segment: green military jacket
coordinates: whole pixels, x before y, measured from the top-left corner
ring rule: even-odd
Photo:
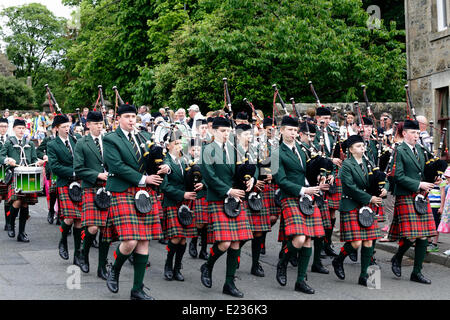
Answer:
[[[235,172],[235,153],[231,144],[227,141],[226,149],[229,156],[229,161],[225,161],[225,154],[223,150],[215,141],[202,147],[202,156],[200,164],[201,170],[204,183],[207,185],[207,201],[223,201],[227,196],[227,191],[233,187],[233,180]]]
[[[56,138],[48,142],[47,147],[47,154],[50,166],[52,168],[52,172],[57,176],[57,187],[67,186],[74,177],[73,161],[73,157],[72,155],[63,142],[60,137],[56,137]],[[75,150],[76,142],[70,135],[68,138],[71,147],[73,151]]]
[[[394,159],[395,169],[393,192],[394,195],[409,195],[418,191],[420,182],[422,181],[425,164],[425,158],[423,148],[417,143],[415,147],[418,153],[419,160],[417,160],[411,148],[404,141],[397,149],[397,153]]]
[[[51,135],[49,135],[44,138],[41,143],[36,149],[37,156],[39,159],[43,159],[44,155],[47,155],[47,146],[50,141],[54,139],[55,138]],[[45,169],[47,173],[51,172],[51,168],[49,162],[47,162],[45,166]]]
[[[1,149],[0,154],[0,163],[3,164],[6,158],[13,158],[18,166],[20,164],[21,156],[21,147],[23,147],[27,164],[28,165],[35,163],[37,160],[36,149],[34,143],[30,140],[23,138],[19,147],[17,138],[14,136],[10,136],[5,143]]]
[[[144,173],[139,172],[139,164],[131,143],[125,135],[120,127],[113,132],[106,134],[103,139],[104,155],[105,164],[107,165],[109,175],[106,186],[107,190],[114,192],[122,192],[131,187],[137,187]],[[139,133],[144,140],[150,140],[150,136],[147,132],[143,131]],[[141,154],[144,155],[144,151],[141,147]],[[145,141],[140,142],[145,143]]]
[[[94,187],[99,173],[103,173],[105,168],[104,161],[100,152],[91,135],[90,134],[79,139],[75,147],[73,165],[76,176],[82,180],[81,188],[90,188]]]
[[[168,164],[171,170],[170,174],[166,174],[163,181],[161,185],[161,190],[164,194],[164,197],[162,206],[164,207],[177,206],[184,198],[185,188],[183,172],[178,164],[174,162],[171,155],[168,153],[164,160],[164,164]],[[181,165],[184,171],[186,164],[183,158],[180,158]]]
[[[339,210],[340,212],[349,211],[361,206],[368,205],[372,197],[366,190],[369,188],[369,178],[367,166],[367,162],[364,158],[363,161],[366,171],[364,172],[353,156],[350,155],[350,157],[344,160],[339,173],[339,176],[342,182],[342,197],[340,201]]]
[[[297,155],[284,143],[280,143],[279,150],[273,150],[272,160],[278,158],[279,163],[278,170],[275,175],[277,183],[281,191],[281,200],[290,197],[299,197],[301,188],[305,186],[306,160],[306,156],[299,143],[295,142],[295,146],[301,157],[303,166],[301,165]]]

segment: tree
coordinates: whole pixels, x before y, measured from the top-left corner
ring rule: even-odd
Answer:
[[[36,76],[42,65],[53,65],[53,67],[62,67],[59,63],[63,50],[67,45],[64,38],[64,31],[65,19],[55,17],[52,12],[42,5],[37,3],[32,3],[27,5],[5,8],[0,14],[8,19],[5,26],[0,28],[2,39],[7,45],[6,50],[7,56],[17,68],[15,74],[18,77],[23,77],[32,76],[32,82],[34,86],[37,81]]]
[[[142,68],[136,91],[148,92],[149,85],[155,84],[151,92],[157,106],[168,104],[172,107],[184,107],[195,102],[204,109],[223,107],[223,95],[222,78],[227,76],[235,110],[247,109],[242,100],[246,96],[255,106],[267,111],[271,110],[273,92],[271,85],[277,82],[281,95],[286,99],[293,97],[300,102],[314,102],[307,83],[309,79],[313,81],[322,102],[362,100],[361,84],[366,84],[370,101],[402,101],[404,96],[403,87],[406,75],[405,45],[396,39],[403,31],[397,29],[394,21],[388,26],[384,25],[378,30],[369,30],[366,25],[368,16],[359,0],[266,1],[250,0],[245,1],[229,0],[220,1],[204,0],[198,2],[196,17],[185,22],[175,33],[167,49],[168,61],[154,67]]]
[[[25,83],[12,77],[5,77],[0,75],[0,109],[32,109],[33,107],[34,94],[32,89],[28,87]]]

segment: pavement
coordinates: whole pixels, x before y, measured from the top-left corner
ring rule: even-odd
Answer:
[[[133,266],[126,261],[121,273],[119,293],[113,294],[107,288],[105,282],[96,276],[98,250],[92,247],[90,258],[91,271],[87,274],[81,273],[78,267],[71,264],[73,260],[73,237],[69,236],[69,261],[63,260],[59,257],[57,248],[60,235],[59,226],[47,224],[47,207],[45,198],[40,197],[37,205],[30,207],[31,217],[27,224],[27,232],[30,238],[31,243],[21,243],[9,238],[4,230],[4,212],[0,208],[0,299],[13,300],[19,299],[34,300],[128,300],[133,280]],[[249,242],[243,247],[240,267],[236,274],[236,285],[245,295],[244,299],[259,300],[409,300],[428,300],[449,299],[450,278],[448,264],[429,262],[424,263],[423,273],[434,282],[429,286],[408,281],[414,262],[406,256],[403,260],[402,278],[396,278],[391,271],[390,259],[393,255],[387,247],[393,244],[382,245],[378,243],[376,257],[381,270],[378,274],[378,289],[370,289],[357,284],[360,268],[359,262],[353,262],[346,258],[345,265],[346,280],[339,280],[334,273],[330,258],[323,259],[323,264],[331,273],[327,275],[311,273],[308,266],[308,284],[316,290],[315,295],[308,295],[293,291],[298,269],[288,266],[288,285],[282,288],[275,279],[276,267],[280,245],[277,241],[278,231],[278,223],[272,232],[268,233],[266,243],[266,254],[261,256],[261,262],[266,275],[263,279],[250,275],[251,259],[251,246]],[[220,257],[213,270],[213,286],[209,290],[200,283],[200,267],[205,261],[190,257],[187,251],[184,257],[182,272],[185,278],[184,282],[166,281],[163,276],[166,248],[157,241],[150,241],[150,259],[151,265],[145,274],[144,283],[150,289],[149,294],[159,300],[240,300],[221,294],[225,276],[226,257]],[[442,236],[440,245],[444,251],[449,242],[447,236]],[[107,259],[113,261],[112,255],[118,243],[113,243]],[[335,240],[335,250],[338,251],[342,244]],[[436,255],[428,253],[429,257]]]

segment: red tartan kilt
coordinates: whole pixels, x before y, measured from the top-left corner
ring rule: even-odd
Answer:
[[[262,210],[259,212],[254,212],[248,207],[248,203],[249,202],[245,201],[247,209],[249,222],[252,232],[266,232],[271,230],[270,217],[269,213],[266,211]]]
[[[271,183],[269,184],[265,184],[264,189],[262,193],[263,204],[263,208],[262,210],[263,214],[267,214],[270,216],[280,216],[281,214],[281,208],[276,205],[275,202],[275,192],[278,188],[279,187],[275,184]]]
[[[284,230],[286,236],[304,235],[310,237],[321,237],[325,235],[324,229],[322,224],[322,220],[320,211],[318,207],[314,205],[314,212],[311,216],[306,216],[301,213],[298,203],[298,198],[290,197],[281,200],[282,204],[282,213],[284,220]]]
[[[287,241],[288,239],[285,233],[285,224],[284,219],[282,214],[280,217],[280,221],[278,237],[278,242],[280,242]]]
[[[381,238],[381,231],[375,218],[373,225],[367,228],[361,227],[358,221],[358,214],[359,208],[356,208],[348,212],[340,212],[340,241],[343,242],[351,241],[368,240],[375,240]]]
[[[394,214],[389,233],[389,239],[394,240],[398,240],[404,237],[410,239],[437,236],[436,227],[429,201],[428,202],[428,212],[423,215],[419,215],[415,212],[414,205],[414,199],[417,193],[406,196],[396,196],[394,210]]]
[[[8,185],[1,183],[0,184],[0,200],[7,199],[8,193]]]
[[[208,207],[208,202],[206,201],[206,197],[201,197],[203,198],[197,199],[195,200],[193,204],[194,219],[196,224],[208,224],[209,222]]]
[[[23,202],[21,203],[26,203],[30,205],[34,205],[34,204],[38,203],[38,193],[22,194],[24,193],[16,193],[13,186],[14,182],[14,178],[12,178],[11,183],[8,185],[6,201],[9,202],[13,202],[17,200],[21,200]]]
[[[211,218],[211,222],[208,226],[208,243],[214,243],[217,241],[235,241],[248,240],[253,238],[253,236],[245,208],[245,201],[241,203],[241,212],[236,218],[230,218],[225,214],[223,206],[225,201],[208,201],[208,212]]]
[[[82,196],[82,227],[89,226],[102,226],[102,227],[106,226],[106,222],[108,214],[108,209],[104,210],[100,210],[95,204],[94,200],[96,192],[99,188],[84,188]]]
[[[333,194],[327,193],[328,205],[330,209],[338,210],[339,208],[339,204],[340,200],[342,197],[342,184],[341,180],[338,176],[338,167],[336,166],[334,177],[335,177],[335,183],[337,187],[337,192]]]
[[[161,227],[160,216],[161,205],[157,198],[156,192],[150,188],[132,187],[123,192],[112,192],[112,196],[111,207],[109,208],[105,231],[104,232],[104,241],[109,242],[115,241],[138,240],[144,241],[161,239],[163,235]],[[153,206],[151,211],[146,214],[137,213],[134,202],[134,197],[137,192],[145,189],[152,199]]]
[[[69,186],[66,186],[57,188],[58,198],[58,214],[64,219],[82,219],[81,211],[82,213],[82,201],[77,203],[72,201],[69,196]]]
[[[331,217],[329,209],[328,200],[325,199],[324,203],[325,203],[323,207],[321,208],[319,208],[320,214],[321,212],[322,224],[324,228],[325,229],[330,229],[332,228]]]
[[[188,226],[184,226],[180,224],[177,215],[179,206],[175,206],[167,207],[163,208],[164,212],[164,224],[162,225],[165,239],[180,238],[192,238],[197,236],[197,229],[194,220],[192,224]],[[189,201],[183,201],[182,204],[189,205]]]
[[[369,206],[373,211],[376,214],[378,209],[378,214],[377,221],[379,222],[383,222],[385,220],[384,217],[384,205],[382,205],[379,207],[375,206],[374,204],[370,203]]]

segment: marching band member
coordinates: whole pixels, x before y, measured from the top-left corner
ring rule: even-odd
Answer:
[[[182,259],[186,249],[186,238],[192,238],[197,236],[194,219],[191,220],[189,225],[183,225],[178,216],[178,211],[181,205],[187,205],[192,209],[192,205],[189,206],[189,202],[195,201],[197,196],[196,191],[203,187],[202,183],[197,184],[194,191],[187,191],[185,187],[184,170],[187,165],[182,157],[180,157],[182,149],[181,138],[181,132],[169,132],[165,135],[164,140],[169,142],[167,148],[169,152],[164,161],[171,169],[169,174],[165,176],[161,186],[161,190],[164,194],[163,204],[164,216],[164,224],[163,229],[166,239],[168,239],[167,254],[164,270],[164,275],[165,279],[170,281],[174,279],[178,281],[185,281],[181,271]],[[172,262],[175,255],[175,264]]]
[[[421,216],[416,212],[414,204],[415,197],[419,192],[423,191],[427,192],[433,188],[434,184],[422,181],[424,175],[425,157],[423,148],[418,144],[419,136],[419,125],[417,121],[405,120],[403,127],[403,133],[404,141],[397,149],[397,153],[394,159],[395,170],[394,179],[394,190],[393,194],[396,196],[394,210],[394,215],[388,236],[390,240],[400,240],[398,250],[391,260],[392,264],[392,271],[397,277],[401,277],[401,264],[403,256],[415,240],[415,248],[414,267],[409,280],[425,284],[431,284],[431,281],[422,274],[422,266],[426,253],[428,242],[426,237],[431,237],[436,235],[436,228],[430,206],[429,201],[427,204],[427,212]],[[439,184],[442,179],[438,179],[435,184]]]
[[[15,119],[13,125],[14,136],[9,137],[1,149],[0,154],[0,163],[13,167],[34,164],[41,167],[45,161],[38,160],[34,143],[24,137],[26,126],[25,120],[20,119]],[[38,203],[37,192],[24,194],[20,192],[16,192],[13,186],[14,184],[14,177],[8,187],[7,201],[10,206],[10,211],[8,229],[8,235],[11,239],[15,237],[15,221],[20,210],[19,221],[19,232],[17,237],[17,241],[22,242],[29,242],[29,239],[25,231],[26,222],[29,217],[29,206]]]
[[[345,274],[343,266],[344,259],[350,254],[355,251],[362,245],[361,254],[361,271],[358,282],[360,285],[367,286],[367,282],[368,276],[367,271],[373,252],[372,241],[381,237],[381,231],[375,218],[372,225],[364,227],[358,222],[358,213],[360,208],[371,203],[375,205],[381,205],[382,197],[386,195],[387,191],[383,189],[380,197],[372,196],[366,192],[369,186],[369,174],[366,160],[362,158],[365,151],[365,143],[363,139],[360,135],[352,135],[345,142],[351,156],[344,161],[340,172],[340,176],[342,183],[343,193],[339,208],[340,214],[340,240],[345,242],[339,255],[333,259],[332,263],[335,273],[339,279],[345,279]]]
[[[241,298],[245,295],[235,286],[234,277],[238,265],[238,261],[240,250],[240,241],[252,239],[252,234],[244,205],[241,203],[236,216],[231,217],[227,214],[228,210],[224,208],[225,199],[231,199],[226,196],[235,198],[240,202],[245,197],[245,193],[251,190],[253,186],[253,179],[247,180],[247,190],[233,189],[233,179],[236,167],[234,156],[233,147],[228,141],[230,134],[230,121],[222,117],[216,117],[213,122],[214,142],[204,146],[202,150],[202,160],[201,165],[204,182],[207,184],[207,190],[208,212],[211,217],[211,237],[214,244],[212,248],[207,262],[201,266],[201,281],[204,286],[211,288],[212,284],[212,272],[215,262],[227,251],[226,270],[226,276],[225,283],[223,287],[223,293]]]
[[[325,233],[322,224],[321,214],[317,206],[314,206],[314,212],[308,216],[301,212],[299,205],[299,197],[305,195],[311,195],[318,194],[320,190],[320,186],[312,187],[305,187],[306,160],[306,156],[300,146],[295,140],[298,133],[298,119],[287,116],[284,116],[281,123],[281,133],[283,142],[280,143],[279,160],[279,167],[276,175],[276,179],[281,190],[282,213],[285,227],[285,234],[288,238],[287,246],[280,260],[277,265],[277,271],[276,278],[280,285],[285,286],[287,282],[287,274],[286,272],[287,264],[291,255],[298,256],[298,273],[297,280],[295,284],[295,290],[309,294],[314,294],[314,289],[309,286],[305,280],[307,267],[312,253],[311,242],[311,237],[322,237]]]
[[[104,125],[102,112],[91,111],[87,114],[86,125],[89,130],[89,134],[79,139],[75,147],[73,167],[76,175],[82,180],[81,189],[82,187],[82,227],[84,228],[83,245],[80,257],[80,267],[83,272],[89,273],[89,255],[90,249],[96,237],[97,232],[100,230],[97,276],[106,281],[107,273],[106,267],[109,244],[102,241],[103,233],[109,209],[99,208],[95,201],[95,196],[100,187],[105,187],[108,176],[107,169],[105,165],[102,130]]]
[[[74,250],[74,264],[80,267],[81,230],[81,201],[73,201],[69,193],[69,187],[76,178],[73,168],[73,160],[76,141],[74,137],[69,135],[70,128],[71,124],[67,116],[63,115],[56,115],[53,122],[52,127],[56,128],[58,137],[48,142],[47,149],[49,163],[52,171],[57,177],[58,209],[62,219],[60,228],[61,232],[61,238],[59,244],[59,254],[64,261],[69,259],[67,240],[69,232],[73,224]]]
[[[0,201],[4,199],[4,206],[5,222],[4,231],[8,231],[9,216],[10,214],[9,207],[10,207],[8,202],[7,201],[8,186],[4,183],[0,181]],[[9,123],[7,118],[0,118],[0,151],[2,147],[3,147],[7,140],[9,136],[7,133]],[[4,165],[1,162],[0,165]]]
[[[118,116],[119,126],[115,131],[108,134],[104,137],[103,142],[105,152],[104,157],[108,170],[109,176],[107,180],[106,189],[112,193],[111,205],[108,214],[103,241],[109,242],[120,240],[120,244],[114,252],[115,262],[108,273],[107,286],[110,291],[116,294],[119,290],[119,278],[121,269],[124,263],[133,252],[134,256],[134,276],[133,285],[130,296],[131,300],[151,300],[155,299],[145,293],[143,281],[148,258],[149,240],[162,238],[162,233],[159,214],[162,209],[155,192],[148,185],[159,186],[163,179],[157,174],[168,173],[168,168],[161,168],[156,175],[146,175],[143,151],[139,142],[141,137],[150,141],[150,135],[145,131],[138,133],[133,129],[136,122],[136,109],[133,105],[123,104],[118,109]],[[139,191],[140,195],[135,205],[135,196]]]
[[[339,207],[339,202],[341,198],[341,183],[338,175],[338,171],[342,164],[342,160],[338,158],[332,158],[335,169],[334,174],[334,182],[337,187],[337,192],[331,194],[327,197],[330,213],[332,227],[325,230],[326,233],[324,241],[324,250],[327,255],[333,257],[337,255],[332,247],[332,232],[336,221],[335,212]],[[325,133],[323,138],[324,140],[325,153],[327,157],[331,157],[332,147],[334,143],[334,138],[330,131],[328,124],[331,122],[331,112],[329,108],[323,107],[319,107],[316,109],[317,123],[320,126],[320,122],[324,120],[324,129]],[[322,135],[320,127],[319,128],[318,126],[314,143],[319,150],[320,147],[319,142]]]

